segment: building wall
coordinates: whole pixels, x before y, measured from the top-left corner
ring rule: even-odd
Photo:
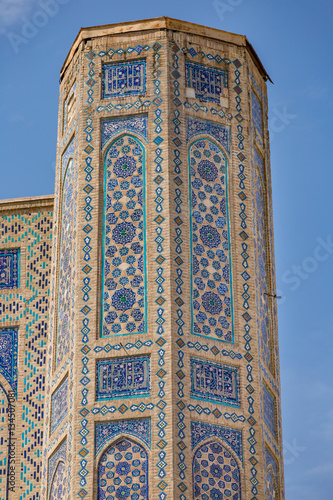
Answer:
[[[0,498],[4,500],[24,498],[33,500],[40,498],[43,460],[45,388],[49,298],[49,286],[51,270],[52,227],[53,215],[53,195],[39,198],[0,201],[0,264],[1,268],[0,291],[1,324],[0,329],[0,424],[1,428],[0,447]]]
[[[45,371],[45,432],[36,452],[43,455],[36,467],[37,478],[42,477],[41,493],[37,479],[30,487],[32,468],[23,469],[24,498],[145,499],[284,499],[278,346],[277,335],[267,107],[266,74],[244,37],[161,17],[155,21],[139,22],[123,27],[112,26],[82,30],[62,70],[59,106],[56,185],[52,247],[47,249],[50,278],[50,305],[48,313],[48,352],[39,369]],[[17,325],[19,341],[22,329],[16,318],[4,324],[14,339]],[[5,429],[10,419],[7,405],[2,403],[2,425]],[[7,460],[5,440],[0,442],[3,465]],[[23,353],[19,342],[17,366],[24,366]],[[19,388],[16,406],[26,396]],[[5,380],[0,400],[5,401],[7,388]],[[31,384],[18,373],[18,384]],[[29,344],[29,364],[35,344]],[[34,397],[44,397],[44,385]],[[50,227],[42,238],[52,238]],[[28,312],[28,308],[21,325],[27,325]]]

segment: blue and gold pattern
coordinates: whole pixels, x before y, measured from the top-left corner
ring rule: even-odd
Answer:
[[[67,453],[67,439],[65,439],[52,455],[48,462],[48,492],[51,488],[52,481],[58,484],[63,484],[63,477],[65,470],[61,467],[57,478],[57,469],[60,463],[66,463]],[[55,494],[56,494],[58,488],[54,488]],[[57,498],[57,496],[54,497]]]
[[[51,435],[64,419],[68,412],[68,376],[53,394],[51,400],[52,401],[51,406]]]
[[[53,478],[50,495],[50,500],[63,500],[67,495],[67,469],[65,464],[63,461],[59,461],[57,467],[56,471]]]
[[[278,500],[279,470],[277,461],[267,446],[265,446],[265,453],[266,475],[266,500]]]
[[[239,388],[239,370],[235,367],[233,367],[219,363],[214,363],[203,359],[195,358],[191,358],[191,397],[197,399],[201,399],[209,401],[214,401],[228,405],[240,407]]]
[[[63,360],[67,358],[69,352],[70,342],[70,334],[73,327],[74,317],[74,293],[75,271],[75,253],[74,251],[77,207],[77,165],[73,158],[70,158],[66,167],[66,171],[64,175],[63,188],[62,212],[61,217],[61,238],[60,245],[58,309],[57,338],[56,366],[59,366]]]
[[[263,182],[259,170],[263,171],[263,161],[257,152],[257,164],[259,168],[255,165],[253,172],[254,204],[254,228],[255,232],[254,245],[255,254],[256,276],[257,305],[258,313],[258,329],[260,341],[260,346],[261,356],[267,367],[272,371],[271,360],[270,331],[269,318],[268,296],[267,269],[266,256],[267,252],[266,247],[265,224],[265,204]]]
[[[276,406],[275,397],[272,393],[268,388],[264,382],[263,387],[263,399],[264,417],[264,421],[266,425],[274,437],[277,438],[276,419]]]
[[[254,91],[252,89],[251,94],[252,112],[252,116],[253,122],[257,130],[260,134],[262,137],[263,135],[263,125],[262,108],[261,104]]]
[[[266,499],[269,500],[278,500],[278,497],[276,484],[275,480],[274,475],[271,468],[267,468],[269,469],[266,472]]]
[[[112,444],[103,454],[99,462],[98,469],[98,500],[148,500],[148,456],[147,452],[142,445],[128,438],[123,438]]]
[[[146,396],[150,394],[150,357],[129,357],[127,358],[118,358],[106,360],[98,360],[96,368],[96,399],[99,400],[115,398],[135,397]]]
[[[214,436],[227,443],[230,447],[236,454],[242,463],[243,457],[243,448],[242,431],[237,429],[230,428],[225,426],[214,424],[193,420],[191,423],[191,447],[193,451],[199,443]]]
[[[116,438],[118,436],[124,434],[133,436],[138,438],[146,444],[149,449],[151,445],[151,424],[150,419],[143,419],[124,420],[104,422],[95,424],[95,454],[97,455],[101,451],[105,444]]]
[[[0,289],[8,289],[19,288],[20,284],[19,281],[20,267],[20,249],[0,249]]]
[[[102,98],[111,98],[128,96],[133,95],[143,95],[146,91],[146,62],[143,58],[142,60],[136,60],[106,64],[103,65],[103,77]]]
[[[196,451],[194,455],[192,468],[193,480],[193,499],[206,500],[223,500],[226,498],[232,500],[241,500],[240,470],[236,460],[230,451],[217,440],[212,440],[201,445]]]
[[[146,251],[144,242],[145,238],[145,152],[141,143],[131,135],[125,135],[116,139],[109,148],[106,157],[106,164],[104,210],[104,261],[102,294],[102,309],[103,313],[102,328],[102,336],[131,334],[146,332]]]
[[[18,328],[4,328],[0,330],[0,372],[8,382],[12,388],[12,389],[17,394],[17,387],[18,369],[17,365],[18,347]]]
[[[190,117],[186,117],[186,126],[187,142],[193,137],[197,135],[207,135],[214,139],[225,148],[226,152],[230,154],[230,134],[231,136],[230,126],[224,125],[206,120],[201,120],[196,118]]]
[[[220,99],[223,89],[227,87],[227,71],[209,66],[188,61],[187,60],[185,65],[186,71],[186,86],[194,89],[196,98],[205,101],[214,101],[220,104]]]
[[[232,293],[231,286],[230,252],[227,189],[227,161],[221,149],[211,139],[199,139],[192,143],[189,149],[190,179],[191,224],[192,256],[192,330],[193,334],[233,343]]]
[[[102,149],[110,139],[116,135],[120,134],[122,132],[134,133],[139,135],[143,138],[148,142],[148,115],[139,115],[135,116],[118,117],[113,119],[107,119],[102,121]]]

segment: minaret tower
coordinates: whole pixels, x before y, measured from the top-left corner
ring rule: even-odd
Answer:
[[[42,498],[81,500],[284,500],[279,366],[275,290],[270,163],[267,112],[266,71],[246,37],[164,17],[156,19],[81,29],[61,69],[50,325],[48,354]]]

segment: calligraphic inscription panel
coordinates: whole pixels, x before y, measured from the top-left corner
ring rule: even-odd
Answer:
[[[235,406],[240,406],[239,393],[239,374],[237,368],[218,363],[213,363],[202,359],[192,358],[191,361],[191,397],[206,400],[214,401]]]
[[[118,63],[106,64],[103,67],[103,98],[108,98],[144,94],[146,91],[146,60],[136,60],[134,61],[122,62]]]
[[[131,357],[129,358],[122,358],[102,360],[97,361],[96,378],[97,376],[96,387],[96,399],[106,399],[128,397],[137,397],[149,395],[150,391],[150,357]]]

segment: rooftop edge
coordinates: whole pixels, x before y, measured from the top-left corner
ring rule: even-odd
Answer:
[[[54,202],[54,195],[44,195],[42,196],[28,197],[16,198],[0,200],[0,212],[3,211],[13,210],[28,209],[46,207],[52,206],[53,208]]]
[[[258,69],[265,81],[268,80],[273,83],[269,75],[266,71],[260,59],[250,43],[244,35],[240,35],[194,23],[187,22],[164,16],[155,18],[105,25],[81,28],[75,40],[68,53],[60,72],[60,82],[70,62],[78,48],[81,42],[87,39],[110,35],[141,31],[169,29],[194,34],[227,42],[246,47],[253,59]]]

